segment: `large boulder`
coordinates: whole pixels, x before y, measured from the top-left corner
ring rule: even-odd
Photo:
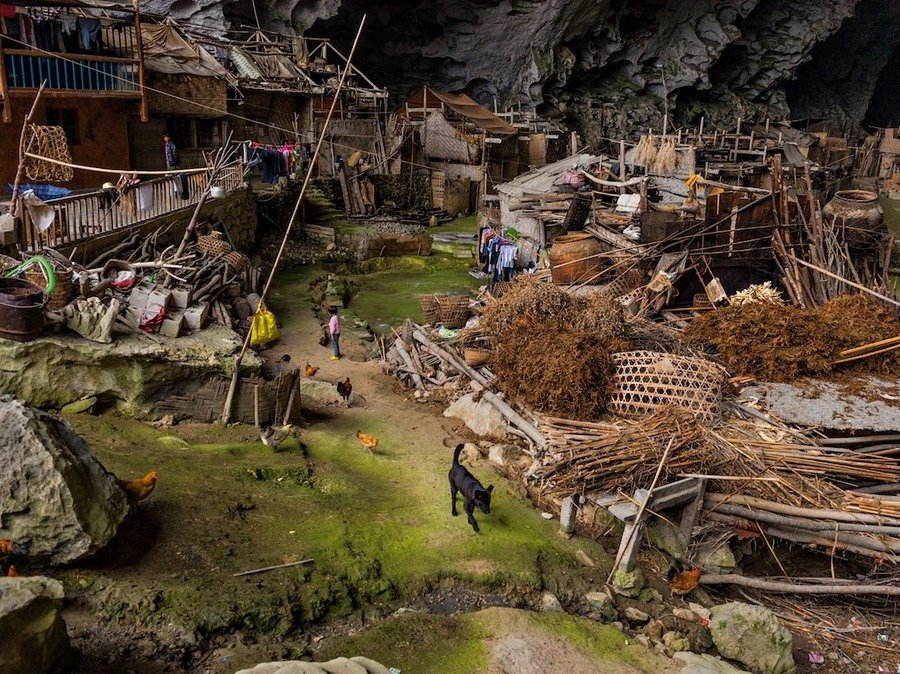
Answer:
[[[68,648],[68,637],[65,624],[60,614],[61,605],[64,594],[62,584],[50,578],[37,576],[33,577],[0,577],[0,674],[17,674],[23,672],[46,672]]]
[[[772,612],[762,607],[738,602],[734,602],[712,607],[709,628],[712,639],[716,647],[723,656],[746,665],[754,674],[787,674],[796,671],[792,653],[792,636]]]
[[[91,555],[110,541],[128,512],[125,494],[116,484],[115,477],[100,464],[87,444],[66,421],[25,405],[9,396],[0,396],[0,537],[27,544],[29,556],[51,564],[66,564]]]

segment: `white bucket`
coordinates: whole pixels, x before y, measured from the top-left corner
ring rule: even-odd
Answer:
[[[212,186],[210,189],[210,198],[220,198],[225,196],[225,192],[224,187],[220,186]]]

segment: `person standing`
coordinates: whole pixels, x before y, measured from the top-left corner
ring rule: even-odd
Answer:
[[[164,143],[164,152],[166,167],[167,170],[175,170],[180,168],[180,157],[178,153],[177,147],[167,132],[163,135]],[[188,198],[188,183],[186,174],[179,174],[176,176],[180,185],[180,196],[183,200]]]
[[[333,354],[330,358],[330,360],[336,360],[340,359],[342,355],[340,349],[339,343],[341,330],[339,317],[338,316],[338,308],[335,306],[330,306],[328,310],[331,317],[328,324],[331,337],[331,339]]]

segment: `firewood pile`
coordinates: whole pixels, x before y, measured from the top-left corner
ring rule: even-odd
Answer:
[[[51,249],[45,249],[44,254],[58,270],[67,274],[58,278],[72,279],[71,307],[81,306],[75,301],[93,297],[106,304],[116,300],[121,307],[117,322],[121,330],[140,330],[146,333],[158,333],[166,337],[176,337],[184,332],[200,330],[210,318],[244,335],[250,326],[262,272],[243,254],[236,250],[219,235],[211,234],[200,235],[177,254],[176,245],[164,245],[166,227],[147,237],[137,232],[82,265]],[[61,313],[49,316],[60,324],[64,322],[63,315],[73,313],[64,306]]]
[[[766,547],[776,540],[834,556],[863,558],[896,564],[900,559],[900,436],[880,434],[864,438],[827,438],[813,430],[792,428],[725,390],[716,415],[675,405],[664,396],[656,407],[650,384],[642,399],[648,402],[645,416],[627,418],[607,413],[591,417],[551,413],[553,396],[568,387],[590,402],[593,391],[577,377],[585,362],[580,351],[577,362],[556,353],[546,340],[560,337],[542,330],[542,326],[572,326],[593,336],[593,342],[616,344],[616,348],[653,345],[699,359],[699,354],[686,348],[679,332],[639,317],[622,322],[615,313],[574,319],[571,311],[592,313],[576,298],[560,295],[550,284],[526,284],[506,290],[501,298],[481,297],[479,323],[443,337],[440,328],[408,322],[384,352],[384,368],[419,395],[449,401],[475,391],[486,400],[499,400],[511,434],[525,438],[535,462],[523,477],[537,500],[559,506],[564,497],[578,495],[586,498],[612,493],[625,500],[650,484],[659,463],[660,485],[688,477],[701,479],[700,514],[694,530],[695,545],[709,540],[758,541]],[[837,343],[818,356],[830,369],[854,352],[879,354],[882,366],[895,340],[882,334],[900,334],[893,312],[860,296],[841,298],[818,310],[817,319],[800,318],[777,303],[750,302],[714,313],[749,312],[747,322],[727,329],[719,322],[707,332],[740,344],[733,351],[754,358],[752,336],[767,328],[767,319],[776,326],[764,347],[766,353],[779,351],[778,328],[788,332],[800,324],[814,340]],[[536,403],[518,393],[514,370],[503,372],[497,354],[505,340],[507,347],[528,354],[528,333],[545,344],[540,356],[524,358],[539,368],[522,376],[541,392]],[[475,343],[491,351],[486,362],[465,362]],[[828,586],[840,594],[845,585],[836,580]],[[804,320],[824,321],[811,329]],[[560,359],[562,370],[554,369],[553,359]]]

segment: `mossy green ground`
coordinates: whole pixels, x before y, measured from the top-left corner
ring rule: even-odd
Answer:
[[[231,671],[269,659],[309,658],[310,633],[328,633],[327,624],[352,624],[360,642],[323,640],[318,645],[338,655],[365,654],[408,672],[484,672],[488,658],[482,640],[502,631],[492,622],[465,616],[420,618],[382,621],[399,607],[414,605],[424,593],[460,590],[492,594],[514,607],[538,602],[541,592],[553,591],[564,604],[577,602],[606,581],[610,559],[598,543],[584,538],[565,539],[557,535],[558,522],[546,520],[521,494],[520,487],[496,474],[486,461],[470,467],[485,483],[495,484],[492,514],[476,514],[482,534],[475,534],[462,515],[451,518],[447,476],[453,445],[460,440],[454,422],[442,418],[438,407],[423,405],[396,392],[396,383],[369,360],[328,362],[315,340],[319,329],[315,303],[307,291],[310,281],[334,270],[306,268],[282,272],[269,300],[282,325],[282,340],[273,350],[322,364],[318,379],[332,382],[350,374],[364,398],[348,408],[318,405],[299,435],[286,440],[277,453],[264,446],[252,425],[183,424],[165,430],[113,415],[71,417],[107,469],[126,479],[157,469],[160,481],[151,497],[136,506],[114,540],[89,563],[60,572],[69,597],[87,606],[99,619],[151,628],[175,628],[205,643],[225,643],[231,646],[227,668],[212,667],[207,671]],[[419,309],[415,293],[447,290],[450,278],[464,286],[467,267],[455,259],[427,259],[353,275],[362,289],[343,314],[345,325],[356,316],[367,322],[381,311],[393,325]],[[598,636],[599,625],[562,615],[534,618],[590,654],[608,647],[618,654],[622,637]],[[380,439],[373,455],[365,451],[354,435],[360,428]],[[309,562],[248,575],[234,574],[304,560]],[[591,569],[575,559],[579,549],[599,563]],[[396,297],[383,298],[391,287]]]

